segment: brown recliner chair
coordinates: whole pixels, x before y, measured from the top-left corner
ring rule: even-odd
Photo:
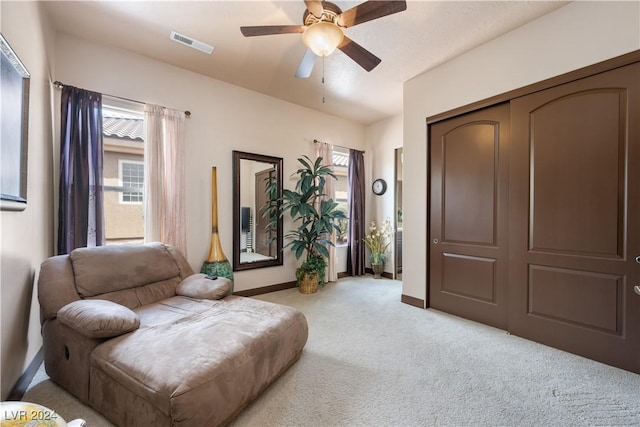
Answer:
[[[42,264],[38,284],[46,372],[52,380],[117,424],[123,426],[216,426],[228,422],[249,402],[299,358],[309,334],[304,314],[293,308],[252,299],[228,295],[232,284],[226,279],[211,280],[200,274],[195,274],[181,253],[171,246],[159,243],[76,249],[70,254],[50,258]]]

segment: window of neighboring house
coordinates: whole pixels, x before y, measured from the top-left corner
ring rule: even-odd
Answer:
[[[119,173],[122,190],[120,193],[120,203],[143,203],[144,185],[144,162],[119,159]]]
[[[144,172],[145,168],[144,141],[144,105],[103,96],[103,131],[104,153],[103,171],[104,193],[104,211],[106,244],[137,243],[143,242],[145,225],[144,212]]]
[[[349,150],[341,147],[334,147],[333,154],[333,167],[337,180],[335,183],[335,192],[334,201],[338,204],[338,208],[348,217],[348,177],[349,155]],[[339,246],[348,244],[348,218],[341,220],[338,223],[340,230],[337,234],[336,239],[336,244]]]

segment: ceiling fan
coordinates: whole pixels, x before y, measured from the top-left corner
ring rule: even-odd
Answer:
[[[327,1],[313,0],[304,0],[307,8],[303,15],[303,25],[251,26],[240,27],[242,34],[246,37],[282,34],[302,33],[302,41],[308,48],[296,72],[296,78],[306,78],[310,76],[317,56],[327,57],[337,48],[339,49],[367,71],[374,69],[382,60],[343,34],[345,29],[369,21],[406,10],[406,0],[369,0],[343,12],[338,6]]]

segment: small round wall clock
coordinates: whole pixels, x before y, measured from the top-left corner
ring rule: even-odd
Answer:
[[[377,195],[381,195],[385,193],[387,188],[386,180],[382,179],[377,179],[373,182],[372,187],[372,189],[373,193]]]

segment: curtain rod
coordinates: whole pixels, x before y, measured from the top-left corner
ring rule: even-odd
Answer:
[[[141,104],[146,104],[146,103],[128,98],[107,94],[103,94],[105,95],[114,98],[126,101],[133,102]],[[62,88],[69,85],[67,85],[59,81],[54,81],[53,85],[58,88]],[[186,117],[190,117],[191,116],[191,112],[187,110],[188,111],[184,111],[184,113]]]
[[[341,148],[347,150],[351,150],[350,148],[338,145],[333,145],[336,147]],[[313,143],[317,144],[322,143],[326,143],[321,141],[320,141],[314,138]],[[363,151],[362,151],[363,153],[365,152]]]

